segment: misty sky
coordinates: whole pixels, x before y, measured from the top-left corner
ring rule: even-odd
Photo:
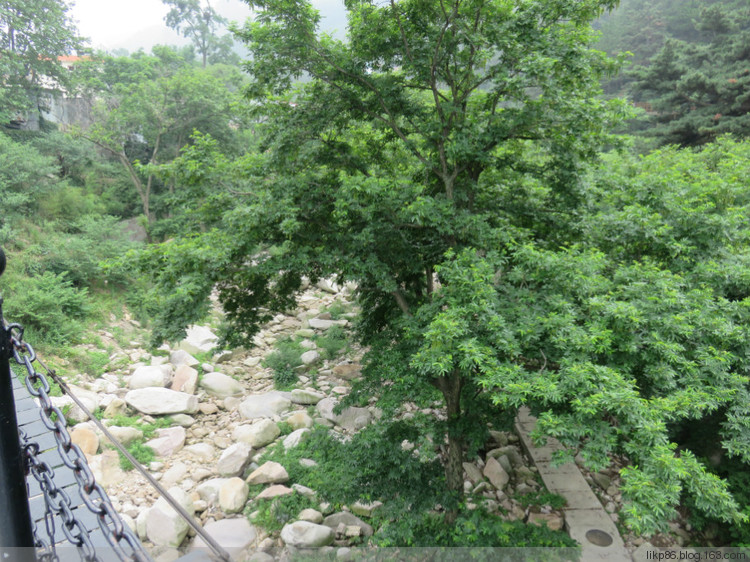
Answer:
[[[183,44],[187,41],[164,25],[164,17],[168,10],[161,0],[75,0],[71,12],[73,18],[77,23],[80,34],[91,39],[91,46],[108,50],[119,48],[125,48],[132,51],[142,48],[147,51],[155,44]],[[324,17],[323,26],[326,30],[335,29],[342,33],[345,28],[343,0],[313,0],[313,4],[319,9]],[[249,6],[241,0],[212,0],[211,5],[222,15],[230,20],[244,22],[251,14]]]

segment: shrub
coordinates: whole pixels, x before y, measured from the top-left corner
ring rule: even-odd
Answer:
[[[281,389],[290,389],[297,381],[297,376],[295,369],[302,364],[301,358],[302,350],[298,343],[290,338],[285,338],[278,341],[276,345],[277,349],[267,357],[263,362],[264,366],[271,368],[274,373],[273,377],[276,388]]]
[[[317,337],[315,341],[317,346],[323,351],[323,357],[327,359],[335,359],[347,346],[348,341],[345,330],[340,326],[333,326],[327,330],[324,336]]]

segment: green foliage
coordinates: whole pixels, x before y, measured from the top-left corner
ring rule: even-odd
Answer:
[[[126,448],[131,455],[142,465],[147,466],[156,458],[153,449],[147,446],[142,441],[138,440],[127,445]],[[134,465],[121,453],[118,452],[120,459],[120,466],[122,470],[127,471],[134,469]]]
[[[536,491],[531,493],[518,496],[517,499],[524,508],[531,506],[541,507],[546,505],[551,507],[554,509],[560,509],[564,508],[567,502],[563,496],[545,491]]]
[[[109,358],[109,353],[105,351],[93,351],[85,349],[72,348],[69,357],[72,368],[77,371],[82,372],[92,377],[97,378],[104,374],[110,363]]]
[[[285,390],[291,388],[297,383],[298,377],[296,368],[302,365],[301,355],[303,351],[299,343],[290,338],[284,338],[276,342],[276,349],[264,359],[263,365],[272,369],[274,373],[273,377],[276,388]]]
[[[257,500],[246,509],[247,514],[256,510],[260,512],[252,519],[252,523],[261,527],[268,532],[280,531],[287,523],[296,521],[300,512],[305,509],[310,508],[318,509],[318,503],[311,500],[300,494],[295,493],[290,495],[274,498],[263,499]]]
[[[324,335],[317,336],[314,340],[317,346],[323,351],[322,356],[325,359],[336,359],[347,348],[348,342],[348,335],[342,326],[333,326],[326,331]]]

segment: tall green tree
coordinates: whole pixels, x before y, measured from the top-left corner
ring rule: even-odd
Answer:
[[[58,60],[58,56],[74,54],[84,47],[69,14],[69,5],[63,0],[3,0],[0,4],[0,120],[5,122],[18,117],[25,117],[24,113],[35,107],[45,108],[46,96],[70,87],[70,72],[63,67]]]
[[[170,9],[165,19],[167,25],[191,40],[202,59],[202,64],[205,69],[211,55],[221,54],[225,57],[230,55],[233,42],[230,35],[218,36],[218,31],[229,22],[213,8],[208,0],[162,0]]]

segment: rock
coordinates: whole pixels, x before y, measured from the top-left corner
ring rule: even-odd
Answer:
[[[495,444],[501,447],[508,445],[509,441],[507,435],[503,432],[491,430],[489,432],[492,440]]]
[[[332,320],[316,318],[312,318],[308,320],[308,325],[312,328],[318,330],[327,330],[334,326],[346,326],[349,322],[346,320]]]
[[[199,364],[198,360],[185,350],[180,349],[172,351],[169,356],[169,362],[176,368],[180,366],[185,365],[189,367],[194,367]]]
[[[299,464],[304,467],[307,468],[311,468],[319,465],[318,464],[317,462],[311,459],[310,459],[303,458],[299,460]]]
[[[324,520],[322,513],[314,509],[305,509],[299,514],[298,518],[299,520],[306,521],[317,524],[321,524]]]
[[[99,447],[99,439],[94,431],[89,428],[76,426],[71,432],[70,435],[72,443],[78,446],[85,455],[95,455]]]
[[[271,418],[289,409],[291,402],[288,398],[276,391],[273,391],[248,397],[239,406],[239,411],[242,419]]]
[[[259,494],[257,495],[255,499],[265,499],[289,495],[295,492],[291,489],[282,485],[272,485],[264,490]]]
[[[182,427],[188,428],[195,424],[196,420],[192,417],[186,414],[175,414],[170,416],[173,422],[178,425]]]
[[[369,525],[351,513],[345,512],[340,512],[327,516],[324,520],[322,524],[332,529],[336,529],[341,523],[345,526],[350,526],[354,525],[360,527],[364,536],[372,536],[373,532],[373,528]]]
[[[178,548],[187,535],[189,525],[168,503],[164,498],[159,498],[149,511],[146,521],[146,532],[148,539],[156,545]],[[169,493],[184,508],[192,515],[194,511],[191,499],[186,492],[177,487],[169,488]]]
[[[238,556],[255,542],[257,537],[257,533],[255,529],[248,521],[245,517],[240,517],[210,522],[203,527],[206,533],[210,536],[231,555]],[[208,546],[202,538],[197,536],[192,546],[192,550],[203,550],[208,551]]]
[[[144,541],[148,539],[146,531],[146,523],[148,515],[149,509],[147,509],[140,512],[136,518],[136,531],[138,536],[140,540]]]
[[[496,489],[501,490],[506,486],[510,479],[509,475],[505,471],[497,460],[491,457],[488,457],[483,473]]]
[[[296,404],[305,405],[315,405],[323,399],[325,398],[325,394],[309,389],[295,389],[291,391],[291,401]]]
[[[371,517],[373,512],[378,508],[382,506],[383,502],[377,501],[365,504],[358,501],[350,506],[352,512],[357,515],[365,517]]]
[[[310,432],[310,429],[304,428],[293,431],[283,441],[284,448],[288,451],[297,446],[305,438],[306,434]]]
[[[217,347],[218,338],[209,328],[201,326],[191,326],[187,331],[186,338],[179,343],[179,348],[193,354],[211,351]]]
[[[487,453],[487,457],[497,458],[502,455],[506,455],[510,461],[513,467],[523,466],[524,462],[522,457],[519,451],[516,447],[512,445],[506,446],[491,450]]]
[[[198,381],[198,371],[187,364],[178,366],[175,372],[170,387],[172,390],[182,392],[189,394],[195,394]]]
[[[199,408],[200,412],[205,415],[210,415],[218,413],[219,409],[217,405],[212,403],[200,403]]]
[[[302,485],[298,483],[292,484],[292,489],[299,494],[313,501],[317,498],[317,493],[312,489]]]
[[[365,408],[349,407],[342,411],[342,413],[335,417],[334,422],[349,432],[353,433],[365,427],[369,424],[373,417],[370,411]]]
[[[510,474],[513,472],[512,464],[507,455],[499,455],[496,459],[507,473]],[[520,466],[519,470],[526,467]]]
[[[334,534],[332,529],[327,526],[317,524],[307,521],[298,521],[291,524],[285,525],[281,532],[281,538],[286,545],[301,548],[313,548],[325,546],[331,544],[334,539]]]
[[[182,463],[176,463],[163,474],[160,482],[161,486],[170,487],[178,483],[184,479],[188,471],[188,469],[186,465]]]
[[[143,389],[132,390],[126,394],[124,398],[126,403],[140,412],[152,415],[161,415],[181,413],[196,413],[198,405],[198,400],[196,396],[163,388],[149,388]]]
[[[358,378],[361,374],[361,365],[358,363],[343,363],[335,366],[332,371],[333,375],[346,380],[352,380]]]
[[[337,403],[337,401],[332,398],[325,398],[316,404],[316,409],[319,413],[321,417],[328,420],[333,422],[336,420],[336,416],[333,411]]]
[[[562,530],[564,525],[564,521],[562,517],[553,513],[549,514],[539,513],[530,513],[528,519],[528,523],[541,526],[545,523],[550,530]]]
[[[484,478],[480,470],[473,464],[468,462],[464,462],[463,467],[468,477],[470,482],[475,485],[484,480]]]
[[[122,415],[126,415],[128,407],[126,402],[119,398],[115,398],[105,407],[104,414],[105,419],[111,419],[117,416]]]
[[[186,437],[186,430],[182,427],[178,426],[156,430],[158,437],[147,442],[146,445],[152,448],[157,456],[162,457],[167,457],[180,450],[184,445]]]
[[[247,477],[246,482],[251,485],[273,483],[271,484],[283,483],[289,481],[289,476],[284,467],[280,464],[269,460],[253,472]]]
[[[219,501],[219,505],[223,512],[228,514],[241,512],[247,502],[249,491],[248,485],[240,478],[234,477],[226,481],[220,488],[218,497]]]
[[[200,484],[196,487],[196,491],[201,499],[209,503],[212,503],[218,499],[219,492],[221,488],[229,479],[227,478],[213,478]]]
[[[310,365],[316,362],[320,359],[320,353],[315,350],[310,350],[301,354],[300,359],[304,365]]]
[[[247,443],[236,443],[227,448],[222,454],[216,466],[216,470],[221,476],[232,477],[241,475],[247,465],[250,461],[252,453],[252,449]]]
[[[242,365],[249,367],[255,367],[259,365],[261,361],[262,357],[249,357],[242,361]]]
[[[171,377],[171,366],[165,369],[164,366],[142,366],[137,368],[129,378],[128,385],[129,389],[139,389],[155,387],[162,388],[168,384]]]
[[[190,445],[184,448],[184,451],[188,453],[192,456],[202,461],[208,461],[212,460],[216,453],[215,447],[208,443],[202,442]]]
[[[611,478],[604,474],[596,472],[591,474],[593,480],[602,490],[606,491],[611,484]]]
[[[242,394],[244,390],[241,384],[230,376],[217,372],[213,372],[204,375],[199,383],[200,387],[205,389],[208,394],[221,398]]]
[[[280,429],[276,423],[269,419],[263,419],[251,425],[240,425],[233,432],[232,436],[235,441],[247,443],[256,449],[263,447],[273,442],[281,433]]]
[[[102,487],[106,488],[120,483],[125,480],[126,476],[125,472],[121,469],[119,457],[116,451],[112,450],[105,450],[102,454],[92,457],[89,462],[89,466],[93,474],[95,479]]]
[[[295,430],[306,428],[311,428],[314,424],[313,420],[307,413],[303,411],[298,411],[284,420]]]
[[[111,426],[107,428],[114,438],[118,440],[121,444],[126,445],[143,438],[143,431],[133,427]]]

